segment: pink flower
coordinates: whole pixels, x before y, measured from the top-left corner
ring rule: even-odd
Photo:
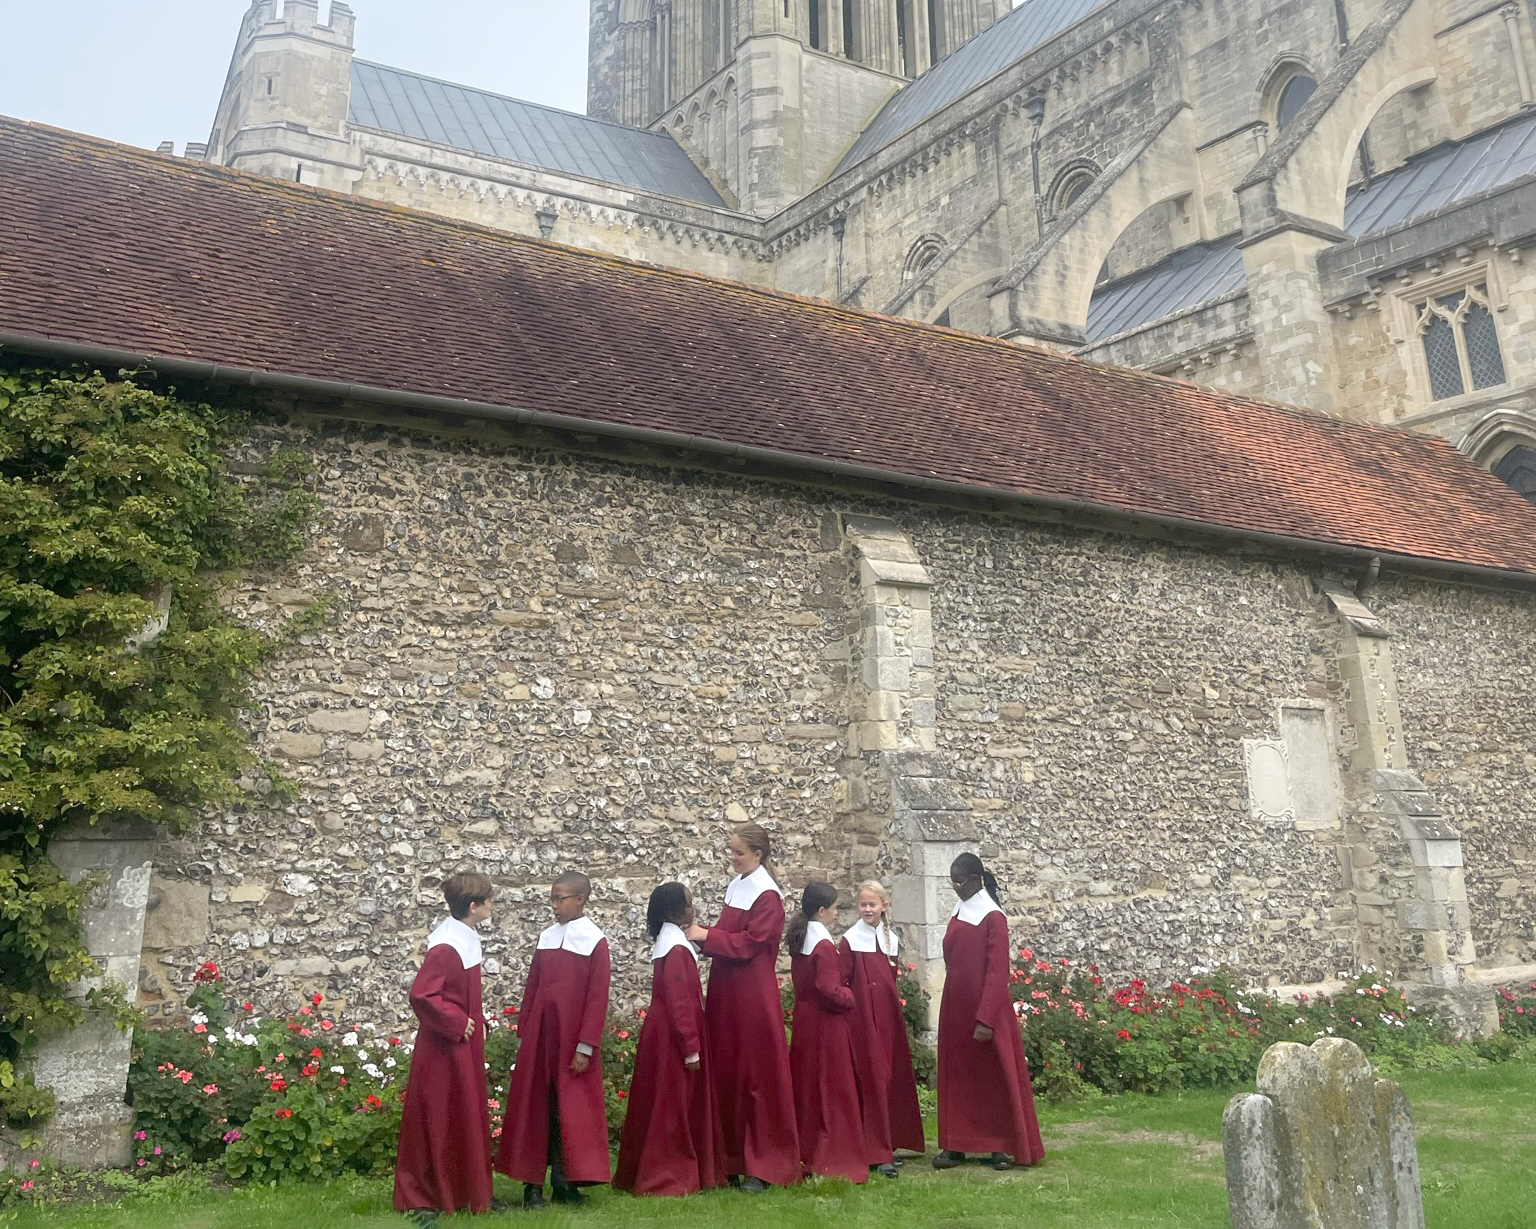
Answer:
[[[146,1159],[141,1157],[137,1161],[137,1167],[144,1167],[147,1163]]]
[[[153,1154],[157,1156],[161,1155],[163,1150],[161,1146],[158,1145],[153,1148]]]
[[[31,1159],[29,1163],[28,1167],[33,1170],[40,1168],[40,1160],[36,1159]]]
[[[202,1024],[196,1024],[193,1029],[194,1033],[200,1034],[204,1034],[208,1031],[206,1025]]]
[[[324,1031],[328,1032],[334,1029],[335,1025],[333,1021],[326,1019],[320,1021],[320,1028]]]
[[[31,1180],[27,1180],[20,1184],[20,1189],[24,1191],[33,1189],[35,1183]]]
[[[222,1138],[226,1144],[233,1143],[241,1138],[242,1133],[237,1127],[225,1133]]]
[[[209,1096],[216,1095],[219,1091],[218,1085],[210,1083],[204,1086],[202,1090],[204,1094]]]
[[[147,1138],[147,1132],[144,1130],[139,1130],[134,1133],[133,1138],[137,1141],[141,1141]]]

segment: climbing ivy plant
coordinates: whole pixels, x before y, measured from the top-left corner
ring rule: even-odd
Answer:
[[[225,462],[247,419],[243,407],[183,397],[146,375],[30,366],[0,356],[0,1117],[23,1118],[48,1112],[52,1099],[20,1078],[15,1063],[41,1034],[75,1024],[82,1008],[67,987],[93,971],[79,926],[83,886],[70,884],[48,859],[49,842],[64,829],[112,820],[148,821],[174,830],[186,826],[203,806],[233,797],[237,775],[254,764],[250,745],[238,722],[250,673],[272,643],[225,612],[217,600],[217,575],[226,569],[287,556],[303,546],[315,506],[291,457],[279,457],[264,479],[235,480]]]

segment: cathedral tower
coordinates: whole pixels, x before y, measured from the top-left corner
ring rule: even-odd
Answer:
[[[1007,0],[591,0],[588,112],[594,116],[669,132],[744,210],[762,215],[772,213],[818,185],[890,93],[1007,12]]]
[[[326,24],[320,21],[318,0],[286,0],[278,17],[276,0],[255,0],[246,10],[210,138],[206,160],[272,176],[349,192],[356,177],[346,133],[350,97],[355,19],[352,9],[340,0],[333,0]]]

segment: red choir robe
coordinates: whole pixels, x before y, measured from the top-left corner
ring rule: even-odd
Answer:
[[[706,1039],[721,1126],[724,1164],[727,1174],[752,1176],[774,1185],[790,1185],[800,1180],[801,1170],[790,1069],[775,964],[785,922],[781,892],[768,870],[761,867],[751,875],[734,879],[727,888],[725,906],[717,923],[709,928],[701,951],[712,959],[706,1003]]]
[[[1016,1164],[1031,1165],[1043,1159],[1044,1151],[1034,1107],[1028,1065],[1009,992],[1010,946],[1006,916],[984,889],[957,905],[942,942],[947,974],[941,1000],[938,1046],[938,1131],[940,1148],[950,1152],[1008,1154]],[[991,1040],[977,1043],[973,1035],[978,1022],[994,1030]]]
[[[696,954],[678,925],[664,924],[653,948],[651,1001],[641,1030],[613,1185],[632,1194],[679,1196],[726,1184],[709,1059],[704,1042],[704,1011]],[[690,1057],[700,1060],[697,1070],[685,1066]]]
[[[909,1042],[893,962],[899,951],[899,938],[882,923],[874,929],[861,920],[844,934],[841,946],[854,969],[850,984],[856,1002],[852,1021],[869,1165],[891,1162],[896,1148],[923,1153],[926,1142]]]
[[[471,926],[449,917],[431,933],[426,956],[410,990],[410,1004],[420,1024],[414,1046],[401,1123],[394,1188],[394,1209],[401,1212],[418,1209],[486,1211],[491,1203],[490,1128],[484,1060],[485,1028],[482,1005],[480,940]],[[470,1021],[477,1025],[467,1040],[464,1035]]]
[[[813,920],[800,951],[792,955],[792,977],[795,995],[791,1060],[797,1126],[802,1162],[808,1173],[842,1177],[856,1183],[867,1182],[869,1169],[855,1062],[851,1020],[856,998],[847,983],[853,967],[841,956],[825,926]]]
[[[518,1181],[541,1186],[550,1163],[551,1111],[558,1117],[563,1178],[568,1185],[606,1184],[610,1178],[608,1134],[600,1048],[608,1009],[611,967],[608,943],[599,928],[588,918],[584,917],[542,931],[528,975],[519,1017],[520,1046],[507,1088],[504,1122],[495,1168]],[[579,1046],[591,1054],[587,1069],[579,1076],[570,1070]]]

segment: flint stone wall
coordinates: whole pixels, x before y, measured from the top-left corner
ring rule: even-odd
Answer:
[[[1316,559],[1283,560],[900,502],[832,488],[748,479],[555,450],[487,424],[437,434],[276,413],[256,428],[241,463],[295,446],[312,458],[327,517],[309,550],[279,574],[246,576],[227,596],[240,613],[275,627],[323,597],[331,608],[257,679],[251,735],[299,788],[291,803],[252,779],[245,805],[158,849],[140,994],[149,1012],[173,1019],[197,962],[218,959],[238,993],[270,1012],[318,989],[364,1021],[405,1022],[405,989],[441,905],[439,881],[465,864],[485,868],[498,884],[496,916],[486,935],[487,1004],[515,1001],[554,872],[578,865],[596,880],[592,913],[614,941],[617,1002],[639,1002],[648,984],[643,905],[656,882],[675,877],[693,886],[705,916],[720,908],[725,833],[748,818],[774,829],[787,882],[849,878],[848,666],[858,574],[833,512],[889,517],[908,530],[932,581],[933,691],[937,739],[1002,880],[1018,944],[1097,959],[1106,975],[1171,976],[1219,964],[1258,984],[1315,981],[1352,968],[1351,919],[1330,834],[1250,817],[1241,740],[1276,737],[1280,700],[1333,704],[1340,692],[1327,613],[1307,582]],[[1528,630],[1532,601],[1406,582],[1394,590],[1394,616],[1432,659],[1477,663],[1482,640]],[[1528,742],[1488,748],[1477,765],[1489,797],[1529,792]],[[859,863],[888,878],[909,873],[904,833],[889,828],[872,853],[863,827]],[[1518,675],[1493,673],[1468,684],[1489,714],[1526,704]],[[1508,621],[1491,628],[1456,617],[1456,603],[1493,601]],[[1479,922],[1496,947],[1517,919],[1484,913]],[[1490,723],[1493,738],[1526,728]]]

